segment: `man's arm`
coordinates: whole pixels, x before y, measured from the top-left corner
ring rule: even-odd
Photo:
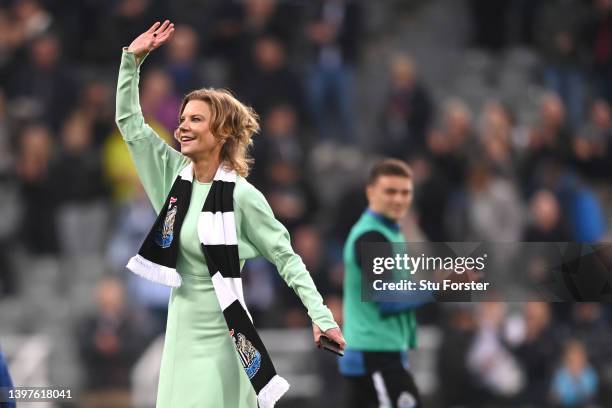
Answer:
[[[368,231],[357,238],[355,242],[355,257],[357,264],[361,267],[363,258],[365,256],[365,245],[373,243],[385,243],[389,244],[388,253],[384,254],[385,257],[393,257],[391,246],[391,242],[381,233],[377,231]],[[427,301],[420,298],[418,300],[410,301],[375,301],[381,314],[385,316],[401,313],[412,309],[427,303]]]

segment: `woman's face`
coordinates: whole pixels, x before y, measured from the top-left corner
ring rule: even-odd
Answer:
[[[221,141],[214,137],[210,130],[211,111],[207,102],[199,100],[191,100],[186,105],[181,115],[178,128],[175,134],[176,139],[180,142],[181,148],[181,152],[186,156],[193,160],[202,157],[209,157],[215,154],[219,154],[222,145]]]

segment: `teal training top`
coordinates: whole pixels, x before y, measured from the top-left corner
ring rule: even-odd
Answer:
[[[361,301],[362,270],[356,258],[355,245],[360,236],[368,232],[379,232],[386,238],[388,242],[399,243],[405,242],[405,238],[401,232],[388,225],[371,212],[366,211],[352,228],[345,244],[343,256],[345,268],[343,305],[344,309],[344,323],[343,331],[347,344],[347,349],[366,351],[402,351],[416,347],[416,319],[414,311],[410,310],[383,316],[375,301]],[[370,270],[364,273],[372,273]]]

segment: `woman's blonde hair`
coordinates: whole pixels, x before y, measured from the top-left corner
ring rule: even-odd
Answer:
[[[179,119],[182,114],[187,103],[192,100],[200,100],[208,103],[211,111],[210,130],[215,137],[225,141],[220,153],[222,162],[228,163],[230,167],[243,177],[248,176],[253,160],[249,155],[249,148],[253,145],[252,136],[260,130],[259,117],[253,109],[237,100],[227,89],[202,88],[191,92],[183,99],[179,113]]]

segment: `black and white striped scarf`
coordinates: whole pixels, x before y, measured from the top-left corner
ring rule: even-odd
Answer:
[[[240,360],[257,395],[258,403],[261,408],[273,407],[276,402],[288,389],[289,385],[285,379],[277,375],[272,362],[264,345],[256,331],[244,300],[240,272],[237,236],[233,205],[233,193],[237,176],[234,170],[226,170],[222,164],[217,171],[198,220],[197,231],[206,263],[212,279],[214,289]],[[180,231],[190,203],[193,174],[192,164],[188,164],[177,177],[153,227],[147,236],[137,255],[131,258],[127,266],[131,271],[152,281],[173,287],[180,287],[182,280],[176,269]]]

